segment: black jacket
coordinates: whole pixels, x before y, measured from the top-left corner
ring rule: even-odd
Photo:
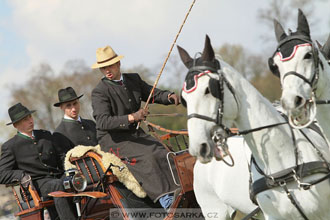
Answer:
[[[35,139],[32,139],[19,133],[3,144],[1,149],[0,170],[0,184],[8,184],[15,180],[20,180],[23,174],[26,173],[30,175],[33,180],[40,179],[46,177],[60,177],[62,173],[62,165],[59,160],[54,143],[54,139],[52,135],[49,131],[41,130],[33,130]]]
[[[114,83],[106,78],[103,78],[92,92],[92,99],[93,115],[96,121],[98,139],[107,133],[122,131],[134,130],[136,128],[136,124],[132,125],[128,122],[128,115],[137,111],[141,108],[141,101],[146,102],[152,87],[142,80],[138,74],[134,73],[123,74],[123,86]],[[151,102],[168,105],[171,104],[168,99],[168,95],[172,92],[155,89],[153,98],[149,101]],[[107,132],[100,132],[105,131]]]
[[[128,115],[137,111],[141,108],[141,101],[147,101],[152,86],[143,81],[138,74],[123,74],[123,85],[118,84],[105,78],[103,78],[92,92],[92,99],[93,115],[96,121],[97,137],[102,150],[108,152],[112,152],[121,158],[125,158],[129,169],[153,201],[157,201],[163,195],[174,191],[177,187],[174,183],[172,177],[166,158],[167,150],[154,138],[146,133],[140,128],[136,130],[136,124],[130,124],[128,121]],[[168,99],[169,91],[163,91],[155,88],[153,98],[149,101],[166,105],[171,104]]]
[[[94,121],[81,118],[81,122],[73,120],[65,119],[63,118],[61,122],[54,132],[54,136],[60,135],[64,135],[68,140],[70,144],[70,149],[78,145],[90,146],[94,146],[97,145],[96,132],[96,125]]]

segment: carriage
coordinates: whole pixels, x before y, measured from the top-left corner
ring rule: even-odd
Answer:
[[[169,210],[165,211],[158,203],[154,203],[148,198],[139,198],[135,190],[129,190],[125,182],[125,178],[118,176],[125,168],[117,163],[120,159],[118,158],[113,161],[109,160],[109,153],[102,152],[99,147],[94,147],[76,146],[81,150],[77,153],[68,155],[71,151],[68,152],[65,164],[65,168],[70,168],[67,177],[64,181],[64,187],[68,189],[65,193],[60,191],[50,193],[50,196],[57,197],[71,197],[76,206],[79,219],[142,219],[145,217],[139,217],[138,214],[154,216],[169,220],[174,218],[179,209],[185,210],[190,209],[196,211],[202,216],[195,198],[193,187],[193,167],[195,163],[195,158],[188,153],[187,145],[188,141],[187,137],[188,135],[187,131],[171,131],[161,135],[152,130],[152,134],[161,142],[168,151],[167,160],[173,160],[177,170],[177,175],[173,174],[174,182],[181,187],[175,194],[175,199]],[[39,196],[38,191],[32,185],[26,190],[18,183],[6,185],[12,189],[20,211],[14,215],[24,220],[37,219],[44,219],[44,209],[55,204],[52,199],[45,200]]]

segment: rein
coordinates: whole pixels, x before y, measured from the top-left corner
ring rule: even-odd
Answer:
[[[184,130],[180,131],[167,129],[159,125],[157,125],[147,121],[144,121],[147,126],[150,127],[148,126],[155,128],[157,130],[158,130],[168,133],[180,135],[188,135],[188,132]]]
[[[281,125],[286,124],[287,124],[287,122],[277,123],[256,128],[246,130],[242,131],[232,132],[232,130],[226,126],[222,124],[223,111],[224,101],[223,96],[224,98],[224,89],[223,84],[225,83],[235,99],[237,106],[239,106],[238,103],[234,89],[232,86],[224,76],[222,71],[220,70],[215,70],[214,68],[206,66],[195,66],[191,68],[190,67],[188,74],[197,71],[201,73],[202,72],[213,73],[210,71],[217,72],[219,76],[220,92],[220,103],[218,107],[217,117],[215,118],[211,118],[211,117],[195,113],[190,114],[187,116],[187,120],[194,118],[196,118],[207,121],[213,122],[224,130],[226,131],[227,137],[231,137],[237,135],[245,135],[253,132],[262,130],[263,129],[270,128]]]
[[[252,178],[251,181],[251,197],[253,202],[258,193],[277,187],[281,187],[286,193],[288,198],[303,218],[303,219],[308,220],[308,218],[301,207],[287,187],[287,183],[294,181],[296,181],[299,188],[306,190],[310,189],[311,186],[330,178],[330,166],[322,154],[302,130],[300,130],[313,147],[316,150],[322,161],[316,161],[300,164],[298,162],[299,150],[293,129],[291,126],[290,129],[294,146],[295,166],[288,168],[276,173],[269,175],[263,172],[252,157],[253,162],[257,170],[263,177],[252,183]],[[227,136],[226,137],[220,136],[217,141],[213,140],[216,144],[221,146],[226,145],[227,138],[236,135],[244,135],[264,129],[270,128],[288,123],[288,121],[264,126],[256,128],[240,131],[236,133],[231,132],[229,128],[222,124],[224,104],[224,84],[226,84],[229,89],[234,97],[236,98],[233,88],[225,78],[222,71],[218,69],[219,78],[220,96],[216,98],[220,101],[218,106],[217,117],[213,118],[195,113],[189,114],[187,119],[196,118],[212,122],[221,127],[225,132]],[[318,78],[318,67],[311,81],[308,80],[299,74],[290,72],[285,75],[295,75],[301,78],[312,86],[314,91]],[[326,175],[318,179],[306,183],[300,181],[303,178],[317,173],[325,173]],[[215,131],[213,136],[217,135]],[[197,71],[195,67],[193,71]],[[237,107],[238,105],[237,99],[236,101]],[[199,68],[202,70],[205,68]],[[190,69],[188,73],[189,75]]]

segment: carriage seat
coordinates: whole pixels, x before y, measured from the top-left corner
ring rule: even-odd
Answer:
[[[111,174],[107,175],[108,181],[107,179],[108,184],[117,180],[122,183],[125,187],[133,192],[137,197],[141,198],[145,198],[147,195],[143,189],[124,163],[118,157],[111,153],[103,152],[100,147],[100,145],[94,146],[85,146],[79,145],[67,152],[64,163],[64,166],[66,170],[74,168],[79,170],[86,178],[88,187],[95,187],[96,184],[98,184],[100,179],[103,175],[106,170],[111,164],[116,166],[111,168]],[[122,167],[121,171],[118,167]]]
[[[11,187],[17,204],[19,208],[19,212],[14,214],[16,215],[14,216],[19,216],[21,220],[37,219],[35,220],[43,219],[43,217],[44,209],[50,206],[54,206],[54,201],[52,199],[48,199],[50,198],[45,199],[42,197],[40,197],[38,192],[35,187],[31,183],[28,188],[29,189],[24,189],[20,182],[13,182],[15,183],[7,184],[6,187]],[[17,190],[19,190],[19,193],[17,193]]]

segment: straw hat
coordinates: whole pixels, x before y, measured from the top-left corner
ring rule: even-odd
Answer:
[[[96,56],[97,62],[91,66],[93,67],[91,68],[95,69],[107,66],[109,66],[116,63],[120,61],[124,56],[120,55],[118,56],[110,46],[107,46],[103,48],[98,48],[96,52]]]

